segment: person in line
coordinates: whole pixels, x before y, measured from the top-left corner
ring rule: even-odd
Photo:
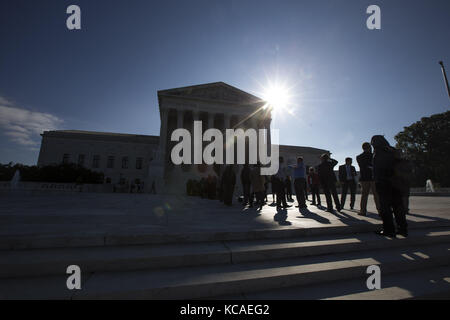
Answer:
[[[307,178],[309,187],[310,185],[310,189],[312,196],[312,205],[314,205],[321,206],[320,191],[319,193],[320,182],[318,174],[316,173],[314,168],[310,166],[308,175]],[[317,198],[317,203],[316,200],[316,196]]]
[[[307,181],[307,179],[305,179],[304,187],[305,199],[306,200],[308,200],[309,202],[308,195],[308,186],[309,188]],[[306,171],[306,166],[305,169]]]
[[[284,180],[286,177],[286,168],[284,164],[284,160],[283,157],[279,157],[279,168],[277,174],[275,175],[272,183],[275,190],[277,203],[277,209],[286,208],[292,207],[291,206],[287,204],[285,195]]]
[[[377,212],[380,213],[380,208],[378,194],[375,187],[375,183],[373,177],[373,165],[372,167],[373,157],[372,148],[369,142],[364,142],[362,145],[363,152],[359,155],[356,158],[358,164],[360,169],[360,175],[359,182],[361,186],[361,192],[360,211],[359,215],[363,216],[367,216],[367,204],[369,193],[372,192],[374,201],[376,206]]]
[[[250,176],[251,170],[248,164],[244,164],[240,177],[243,188],[243,206],[245,206],[248,204],[252,205],[252,202],[250,198],[251,185],[252,183]]]
[[[333,212],[333,204],[332,200],[333,198],[337,211],[340,212],[341,208],[336,188],[336,180],[337,182],[336,176],[334,172],[334,168],[338,162],[334,159],[330,159],[329,154],[323,154],[321,157],[321,163],[318,167],[318,172],[320,183],[323,189],[326,198],[327,204],[327,212]]]
[[[264,198],[265,186],[264,188],[265,180],[265,176],[261,176],[261,167],[259,163],[255,164],[251,171],[250,175],[253,191],[255,193],[256,199],[256,205],[258,206],[258,210],[262,210],[262,209],[264,205]]]
[[[230,206],[232,205],[233,195],[236,182],[236,176],[232,165],[227,165],[224,171],[222,178],[222,179],[223,201],[225,205]]]
[[[286,192],[287,201],[294,201],[292,197],[292,189],[291,178],[288,174],[284,182],[285,186]]]
[[[265,181],[264,186],[265,190],[264,191],[264,202],[267,203],[268,201],[268,196],[267,198],[268,193],[268,189],[269,181],[268,177],[265,177]]]
[[[352,158],[348,157],[345,160],[345,165],[339,166],[339,180],[341,184],[342,188],[341,195],[341,202],[340,200],[341,209],[343,209],[345,205],[346,197],[349,188],[351,193],[350,206],[350,210],[354,208],[356,189],[356,183],[355,179],[357,174],[356,175],[356,170],[354,166],[352,166]]]
[[[290,166],[293,170],[293,174],[294,186],[297,200],[299,209],[303,209],[307,207],[305,199],[305,190],[304,190],[306,183],[306,170],[305,166],[303,162],[303,156],[302,158],[301,156],[297,158],[297,164],[292,166]]]
[[[395,237],[397,233],[406,237],[408,234],[406,218],[406,209],[404,205],[404,194],[402,178],[398,173],[401,169],[402,164],[401,157],[398,150],[390,146],[387,140],[382,135],[376,135],[371,138],[371,143],[374,149],[373,164],[373,173],[376,187],[379,197],[381,216],[383,223],[383,229],[375,233],[377,234],[389,237]],[[394,224],[393,214],[397,225],[397,231]]]
[[[216,176],[210,175],[208,175],[207,181],[208,191],[207,189],[208,199],[214,200],[216,196],[216,187],[217,181]]]
[[[275,176],[271,176],[270,180],[271,184],[271,190],[272,196],[273,202],[272,200],[272,205],[276,204],[276,180]]]
[[[153,179],[151,186],[151,188],[150,193],[152,194],[156,194],[156,191],[155,182]]]

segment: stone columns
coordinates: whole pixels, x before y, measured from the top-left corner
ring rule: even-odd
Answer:
[[[226,129],[231,129],[231,115],[229,114],[224,114],[224,133]]]
[[[160,150],[162,159],[164,164],[166,163],[166,153],[168,134],[168,120],[169,110],[164,108],[160,110],[161,114],[160,138]]]
[[[182,128],[183,128],[184,122],[184,110],[179,110],[181,109],[177,110],[177,129]]]
[[[213,113],[208,113],[208,129],[214,128],[214,124],[215,114]]]

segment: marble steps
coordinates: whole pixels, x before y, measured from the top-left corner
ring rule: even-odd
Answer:
[[[450,299],[450,265],[426,268],[397,273],[385,274],[382,271],[381,280],[381,289],[377,290],[368,290],[365,279],[357,278],[326,282],[314,285],[298,286],[293,287],[272,289],[263,291],[215,297],[215,299],[228,300],[314,300],[324,299],[329,300],[394,300],[417,299]]]
[[[212,298],[227,295],[247,295],[253,293],[283,288],[308,286],[353,279],[365,283],[368,276],[366,272],[368,265],[379,265],[384,276],[395,273],[402,274],[415,270],[426,269],[450,265],[449,242],[429,245],[420,245],[328,254],[285,259],[277,259],[220,265],[153,269],[129,271],[98,272],[82,275],[83,282],[81,290],[69,291],[66,287],[66,276],[47,276],[0,279],[0,299],[28,298],[79,299],[195,299]]]
[[[364,251],[369,250],[441,243],[450,243],[450,228],[444,227],[424,228],[410,230],[410,237],[404,238],[400,236],[396,239],[391,239],[378,236],[373,233],[365,233],[349,235],[334,235],[257,240],[212,242],[179,244],[120,246],[52,249],[13,250],[0,252],[0,278],[43,276],[48,275],[65,275],[68,265],[78,265],[84,273],[115,271],[149,270],[154,269],[215,265],[229,265],[250,262],[266,261],[332,254],[336,253]]]
[[[371,232],[380,229],[380,224],[366,223],[361,222],[353,224],[340,226],[329,226],[310,228],[295,228],[273,229],[249,230],[219,231],[210,231],[188,232],[182,230],[175,232],[166,233],[155,230],[155,232],[143,232],[123,233],[117,232],[113,234],[98,233],[80,234],[36,235],[30,235],[0,236],[0,252],[12,250],[89,247],[110,246],[145,245],[168,244],[184,244],[191,243],[248,240],[281,239],[296,237],[307,237],[323,235],[349,235],[359,233]],[[436,221],[409,222],[409,230],[420,228],[433,227],[450,227],[450,221],[434,220]]]

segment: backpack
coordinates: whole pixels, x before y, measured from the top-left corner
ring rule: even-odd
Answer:
[[[403,194],[409,194],[409,190],[411,181],[411,177],[413,173],[411,161],[405,158],[401,150],[400,149],[392,148],[391,152],[393,153],[394,158],[392,176],[391,180],[393,187],[400,191]]]

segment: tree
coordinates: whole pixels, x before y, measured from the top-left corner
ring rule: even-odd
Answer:
[[[395,136],[398,148],[402,149],[408,159],[412,161],[414,168],[413,186],[425,186],[426,180],[431,179],[434,183],[438,183],[443,187],[450,187],[450,111],[423,118],[419,121],[407,127]]]
[[[13,165],[10,163],[6,165],[0,164],[0,181],[10,181],[12,178],[16,170],[20,170],[21,181],[40,182],[69,183],[82,183],[99,184],[103,183],[104,176],[103,173],[94,171],[72,164],[65,164],[45,166],[46,167],[29,166],[18,164]]]

